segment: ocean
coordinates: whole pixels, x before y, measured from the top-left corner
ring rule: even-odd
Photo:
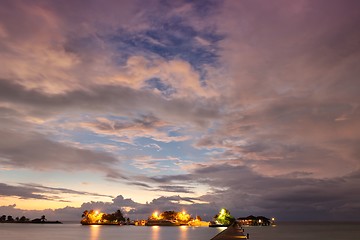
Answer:
[[[39,224],[16,224],[0,223],[0,235],[2,239],[21,240],[27,239],[56,240],[208,240],[224,229],[218,228],[196,227],[149,227],[127,226],[83,226],[79,224],[47,224],[43,225]],[[280,223],[276,226],[258,227],[244,227],[246,233],[250,233],[250,239],[255,240],[328,240],[332,239],[341,240],[360,240],[360,223]]]

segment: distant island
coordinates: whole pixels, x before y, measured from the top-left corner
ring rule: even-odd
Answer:
[[[96,210],[85,210],[82,215],[81,225],[124,225],[130,222],[130,218],[126,219],[123,216],[122,212],[119,210],[113,213],[109,214],[100,212]]]
[[[101,211],[96,210],[85,210],[82,215],[81,225],[125,225],[148,226],[178,226],[182,225],[201,226],[208,226],[208,222],[202,222],[200,217],[193,218],[188,214],[184,211],[180,212],[172,211],[167,211],[160,213],[156,211],[146,220],[142,220],[130,221],[130,218],[125,219],[120,209],[115,212],[110,214],[99,212]]]
[[[8,216],[4,215],[3,214],[0,218],[0,223],[10,223],[33,224],[62,224],[62,222],[58,221],[48,221],[45,216],[46,215],[42,215],[40,218],[36,218],[32,220],[24,216],[20,217],[17,217],[13,218],[13,216],[9,215]]]
[[[256,216],[250,215],[250,216],[239,218],[237,219],[240,224],[246,226],[266,226],[275,225],[275,218],[272,218],[270,219],[266,217],[262,216]]]
[[[210,224],[207,222],[203,222],[199,215],[194,218],[189,214],[184,211],[179,212],[173,211],[165,211],[159,214],[156,210],[148,219],[147,221],[142,220],[140,223],[135,223],[135,225],[157,226],[180,226],[184,225],[193,226],[207,226]]]
[[[251,216],[236,219],[231,215],[229,210],[222,208],[213,218],[211,222],[202,221],[201,217],[197,216],[194,218],[189,214],[184,211],[179,212],[175,211],[166,211],[159,213],[158,211],[154,211],[151,216],[146,219],[131,221],[129,218],[125,219],[120,209],[111,214],[103,213],[97,210],[85,210],[82,215],[81,225],[125,225],[148,226],[181,226],[185,225],[190,226],[213,227],[227,227],[231,225],[236,221],[238,224],[246,226],[266,226],[275,225],[275,218],[270,219],[263,216],[257,216],[249,215]]]

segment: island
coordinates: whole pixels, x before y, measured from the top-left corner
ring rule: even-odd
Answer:
[[[148,219],[145,223],[146,226],[181,226],[185,225],[194,226],[208,226],[209,222],[203,222],[199,216],[197,216],[194,218],[189,214],[184,211],[179,212],[173,211],[165,211],[159,214],[156,210]]]
[[[82,215],[81,225],[122,225],[129,224],[130,220],[131,219],[125,219],[120,209],[115,212],[110,214],[99,212],[101,211],[95,210],[85,210]]]
[[[235,222],[235,218],[230,214],[230,211],[224,208],[222,208],[219,212],[219,213],[214,216],[212,221],[210,222],[209,227],[227,227],[231,225],[231,224]]]
[[[46,215],[42,215],[40,218],[36,218],[32,220],[24,216],[20,217],[13,218],[13,216],[9,215],[8,216],[4,215],[3,214],[0,218],[0,223],[12,223],[31,224],[62,224],[62,222],[58,221],[48,221],[45,216]]]
[[[227,227],[233,225],[234,223],[246,226],[265,226],[274,225],[274,218],[270,219],[262,216],[255,217],[251,215],[247,217],[235,219],[226,208],[222,208],[213,218],[211,222],[202,221],[200,216],[193,217],[185,211],[178,211],[170,210],[162,212],[155,211],[146,219],[130,221],[130,218],[125,219],[120,209],[115,212],[110,214],[101,212],[98,210],[85,210],[82,215],[81,224],[84,225],[124,225],[147,226],[181,226],[204,227]]]

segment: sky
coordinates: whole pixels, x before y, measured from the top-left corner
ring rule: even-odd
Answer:
[[[124,0],[90,1],[2,0],[0,6],[0,215],[38,217],[46,213],[48,219],[79,221],[84,210],[95,209],[110,213],[120,208],[130,219],[147,218],[152,211],[181,210],[209,219],[225,206],[236,217],[263,215],[283,221],[360,220],[360,28],[360,2],[356,0],[300,0],[296,1],[276,0],[263,1],[253,0],[202,0],[198,1],[180,0]]]

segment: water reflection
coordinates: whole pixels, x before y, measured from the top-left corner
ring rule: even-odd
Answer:
[[[100,230],[100,226],[98,225],[91,225],[90,228],[90,232],[91,238],[89,239],[94,240],[98,240]]]
[[[159,239],[159,235],[160,227],[158,226],[154,226],[150,227],[152,228],[152,239],[156,240]]]
[[[180,226],[181,232],[181,239],[187,239],[187,237],[188,227],[186,226]]]

